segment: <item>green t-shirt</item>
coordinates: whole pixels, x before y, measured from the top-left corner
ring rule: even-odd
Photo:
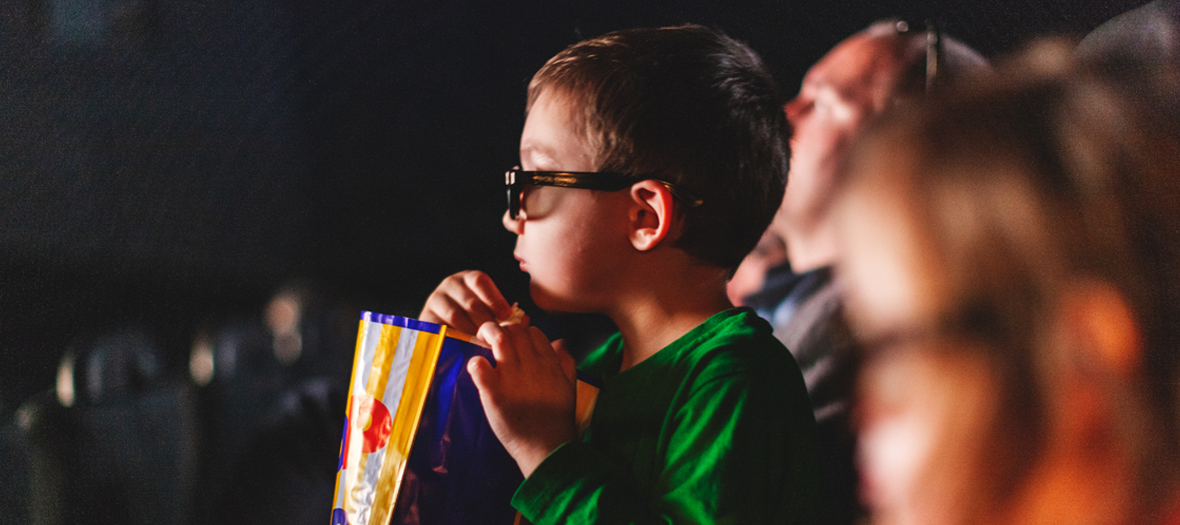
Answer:
[[[654,355],[621,373],[622,340],[618,333],[585,358],[581,370],[604,381],[589,428],[581,440],[564,444],[548,456],[518,489],[511,503],[529,520],[538,525],[562,523],[732,523],[736,524],[803,523],[813,521],[820,487],[814,417],[801,373],[789,352],[773,336],[770,326],[748,309],[733,309],[718,313]]]

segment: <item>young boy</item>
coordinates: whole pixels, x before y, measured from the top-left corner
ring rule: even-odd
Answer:
[[[478,358],[468,364],[492,428],[526,476],[512,503],[532,523],[794,523],[813,519],[818,487],[813,415],[801,375],[789,352],[773,337],[770,327],[748,310],[733,308],[726,296],[726,279],[760,238],[782,200],[788,161],[788,128],[773,81],[751,49],[699,25],[672,28],[620,31],[573,45],[553,58],[532,78],[520,148],[522,168],[508,172],[510,209],[502,221],[518,238],[514,255],[530,278],[530,292],[537,305],[547,310],[605,313],[621,331],[585,359],[581,370],[604,381],[589,428],[580,438],[574,422],[575,367],[571,358],[528,323],[498,325],[513,309],[485,273],[465,272],[447,278],[429,298],[420,318],[476,333],[491,345],[496,366]]]

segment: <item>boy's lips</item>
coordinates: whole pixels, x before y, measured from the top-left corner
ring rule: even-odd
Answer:
[[[527,273],[527,266],[525,261],[519,256],[514,254],[514,258],[518,261],[519,265],[521,271]]]

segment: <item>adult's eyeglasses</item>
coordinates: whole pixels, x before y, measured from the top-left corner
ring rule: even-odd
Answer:
[[[653,178],[641,178],[617,172],[579,172],[557,171],[527,171],[515,168],[505,172],[505,182],[507,189],[509,217],[514,220],[518,218],[521,208],[521,197],[524,187],[528,185],[586,189],[605,191],[617,191],[628,188],[643,180],[653,180],[666,187],[672,195],[686,206],[695,207],[702,204],[703,200],[673,183]]]
[[[943,52],[943,45],[941,27],[935,20],[927,19],[925,23],[924,33],[926,41],[925,89],[928,94],[938,81],[939,69],[942,64]],[[911,24],[905,21],[897,21],[894,26],[898,33],[910,33],[912,29]]]

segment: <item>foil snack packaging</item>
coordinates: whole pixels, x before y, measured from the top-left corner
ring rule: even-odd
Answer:
[[[476,388],[465,368],[468,360],[477,354],[493,360],[490,350],[472,342],[473,337],[435,323],[362,311],[350,385],[344,433],[341,444],[331,525],[456,525],[474,523],[511,525],[519,518],[509,501],[523,479],[518,467],[499,442],[487,422]],[[598,389],[581,380],[578,384],[578,422],[583,427],[588,423]]]

